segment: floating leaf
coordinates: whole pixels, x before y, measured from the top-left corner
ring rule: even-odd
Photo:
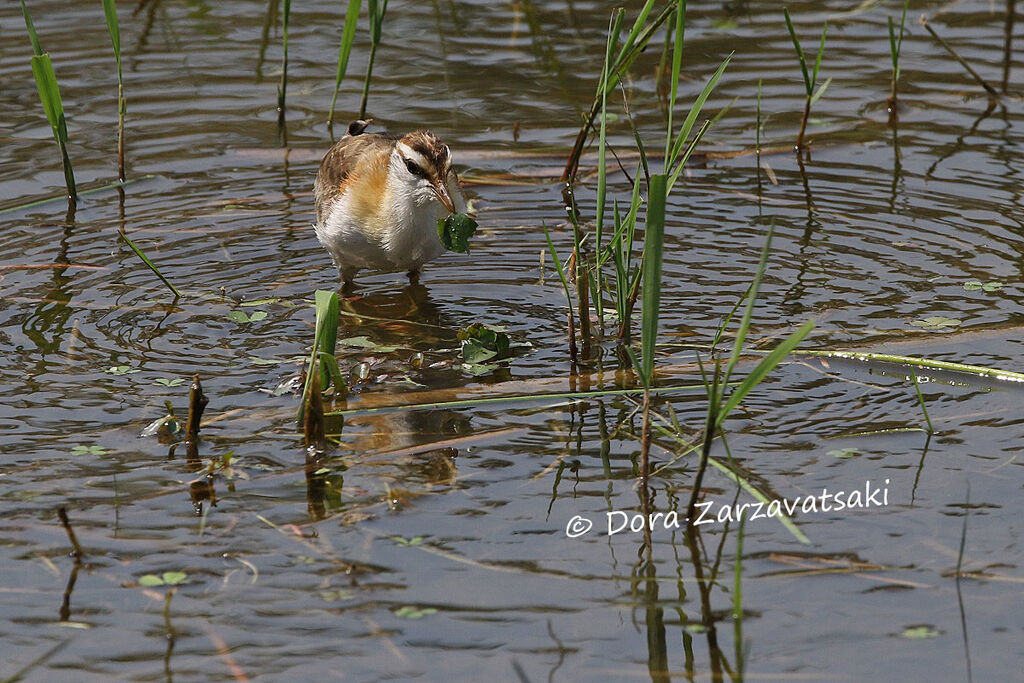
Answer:
[[[427,607],[423,608],[419,608],[410,605],[406,605],[396,610],[395,615],[402,618],[413,619],[418,619],[436,613],[438,610],[434,608]]]
[[[182,378],[173,378],[169,379],[165,378],[158,378],[154,380],[155,385],[156,384],[169,387],[176,387],[181,385],[185,383],[185,380]]]
[[[333,602],[351,599],[354,597],[354,592],[342,589],[336,589],[334,590],[324,590],[319,593],[322,599],[327,602]]]
[[[126,365],[122,365],[118,366],[113,366],[105,368],[102,372],[117,376],[121,376],[140,372],[140,370],[132,368]]]
[[[421,536],[418,536],[408,539],[398,536],[391,537],[398,545],[408,547],[421,545],[425,539]]]
[[[468,238],[474,234],[478,225],[476,221],[462,213],[454,213],[438,221],[437,228],[438,235],[443,245],[447,250],[459,253],[469,253]]]
[[[163,582],[167,585],[178,585],[187,582],[187,574],[183,572],[165,572],[162,576]]]
[[[354,348],[370,350],[379,353],[391,353],[403,347],[377,343],[365,336],[357,336],[336,341],[338,345]]]
[[[263,298],[251,301],[248,301],[239,303],[239,306],[244,307],[254,307],[267,304],[276,303],[281,301],[278,297],[271,297],[269,298]]]
[[[100,446],[94,445],[87,446],[83,445],[73,446],[70,452],[74,455],[103,455],[107,453],[106,449]]]
[[[500,360],[510,356],[511,340],[504,331],[481,323],[474,323],[459,331],[458,340],[462,343],[461,350],[464,361],[469,364],[477,364],[492,360]]]
[[[992,281],[984,283],[978,280],[969,280],[963,284],[963,288],[968,291],[974,291],[981,290],[985,292],[992,292],[1000,290],[1005,285],[1001,282],[997,281]]]
[[[935,630],[928,626],[907,627],[900,635],[904,638],[911,639],[923,639],[934,638],[940,636],[941,632]]]
[[[936,329],[952,327],[958,327],[962,321],[942,316],[931,316],[925,318],[913,321],[911,325],[927,329]]]
[[[237,310],[229,312],[227,317],[232,320],[239,323],[245,323],[249,321],[249,318],[245,312]]]
[[[853,447],[845,448],[827,451],[827,455],[831,457],[842,458],[849,458],[860,454],[860,449]]]
[[[142,586],[152,587],[164,585],[164,582],[162,578],[156,575],[150,574],[140,576],[138,583]]]

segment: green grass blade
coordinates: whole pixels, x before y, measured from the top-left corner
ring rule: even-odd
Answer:
[[[102,0],[105,17],[112,44],[119,67],[120,69],[121,51],[119,24],[116,9],[115,0]]]
[[[542,221],[542,226],[544,231],[550,253],[555,264],[555,266],[563,287],[569,309],[572,310],[572,301],[568,282],[564,268],[559,258],[554,246],[549,232],[545,224]]]
[[[666,168],[671,168],[676,164],[676,160],[682,149],[708,97],[719,81],[731,60],[734,53],[731,53],[721,64],[697,97],[677,136],[672,148],[671,162]]]
[[[335,388],[335,395],[345,395],[347,385],[342,375],[335,355],[320,351],[319,353],[320,367],[329,378],[331,383]]]
[[[826,21],[823,27],[822,33],[814,67],[810,82],[811,90],[813,90],[816,84],[821,62],[823,57],[824,50],[828,25]]]
[[[764,379],[814,328],[814,322],[809,320],[772,350],[754,369],[730,394],[718,417],[717,421],[719,426],[750,392],[761,383]]]
[[[636,19],[633,26],[616,58],[616,63],[622,63],[628,53],[632,50],[643,28],[644,23],[652,10],[656,0],[647,0]]]
[[[336,103],[342,81],[345,75],[355,36],[359,16],[363,0],[349,0],[344,22],[342,37],[340,42],[336,73],[336,80],[328,116],[328,124],[333,125]]]
[[[832,81],[832,77],[829,77],[820,85],[813,95],[810,100],[811,105],[815,104],[822,96]]]
[[[808,73],[805,56],[795,31],[787,8],[784,8],[784,13],[785,21],[797,55],[803,76],[807,96],[812,96],[812,87],[810,77]]]
[[[935,432],[927,410],[916,373],[912,372],[911,375],[915,388],[919,404],[924,415],[928,429],[928,433],[931,434]]]
[[[316,375],[321,389],[326,389],[332,370],[323,366],[319,361],[322,353],[335,358],[335,352],[339,315],[338,293],[332,291],[316,290],[314,297],[316,319],[313,346],[311,350],[306,379],[297,415],[297,419],[300,429],[303,423],[304,411],[313,383],[313,376]],[[336,385],[336,392],[343,392],[342,386]]]
[[[766,506],[770,504],[772,500],[744,478],[714,457],[708,457],[708,463],[730,478],[758,501]],[[793,522],[784,512],[780,512],[776,519],[798,540],[805,545],[811,545],[811,541]]]
[[[687,161],[704,135],[711,125],[711,121],[705,121],[704,123],[693,138],[685,151],[679,159],[675,169],[670,178],[668,184],[668,190],[670,193],[679,176],[684,169]]]
[[[613,13],[609,21],[609,30],[606,45],[606,53],[602,76],[600,129],[599,130],[597,202],[596,208],[595,233],[596,248],[600,249],[602,245],[604,212],[605,208],[607,178],[606,141],[607,119],[607,85],[612,57],[612,53],[617,42],[625,14],[624,10],[619,9]]]
[[[32,45],[34,54],[38,56],[44,54],[36,32],[33,21],[25,3],[24,0],[21,0],[21,7],[23,16],[29,36],[30,41]]]
[[[891,16],[887,18],[888,20],[888,31],[890,47],[890,53],[894,74],[898,66],[898,54],[897,50],[894,23]]]
[[[769,257],[774,230],[774,224],[769,229],[760,257],[756,273],[748,289],[746,307],[738,328],[732,352],[725,371],[725,381],[728,382],[732,372],[739,360],[752,319],[757,296],[766,268]]]
[[[679,80],[682,63],[682,56],[685,30],[686,10],[686,0],[677,0],[677,11],[675,21],[672,63],[671,82],[667,115],[667,122],[665,142],[664,173],[669,173],[669,166],[673,132],[673,116],[677,98]]]
[[[176,299],[181,297],[181,293],[177,289],[159,270],[137,245],[123,232],[119,232],[120,236],[144,263],[171,291],[174,295]]]
[[[52,129],[54,137],[60,142],[61,138],[60,121],[63,114],[62,102],[53,67],[48,53],[32,56],[31,64],[42,106],[45,114]]]
[[[649,386],[653,379],[654,360],[659,320],[666,205],[666,179],[663,174],[652,175],[645,227],[644,244],[645,253],[643,266],[641,343],[642,357],[641,376],[644,384]]]

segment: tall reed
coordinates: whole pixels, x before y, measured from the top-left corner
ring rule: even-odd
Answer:
[[[77,203],[77,189],[68,152],[68,136],[66,120],[56,76],[48,53],[43,51],[36,32],[33,21],[24,0],[21,0],[21,8],[34,54],[30,61],[42,105],[54,137],[59,146],[69,201],[69,209],[72,213]]]
[[[290,17],[291,0],[284,0],[283,9],[282,62],[282,69],[281,76],[278,88],[278,99],[277,103],[278,115],[278,125],[283,128],[285,120],[287,80],[288,62],[288,40]]]
[[[118,156],[118,177],[122,183],[126,180],[125,163],[124,133],[126,110],[126,103],[124,95],[121,50],[119,24],[116,9],[115,0],[102,0],[108,31],[110,35],[117,68],[118,96],[118,140],[117,144]]]
[[[900,76],[899,61],[904,34],[905,22],[909,0],[905,0],[903,5],[898,34],[896,34],[892,17],[888,17],[888,29],[892,66],[891,87],[888,99],[888,106],[891,119],[895,120],[897,116],[898,99],[898,84]]]
[[[366,112],[368,97],[376,51],[381,39],[382,27],[388,4],[388,0],[368,0],[368,9],[370,28],[371,45],[363,88],[358,119],[366,118]]]
[[[787,8],[784,8],[784,18],[798,58],[806,91],[805,105],[795,148],[799,155],[804,149],[804,138],[811,107],[824,93],[832,79],[828,78],[821,86],[817,88],[817,80],[824,50],[828,25],[827,20],[823,27],[818,51],[815,60],[813,71],[809,73],[804,52],[798,39]]]
[[[341,40],[339,46],[339,52],[336,71],[336,79],[327,120],[329,128],[333,126],[336,103],[342,81],[345,75],[354,40],[358,19],[361,10],[362,0],[349,0],[344,22]]]

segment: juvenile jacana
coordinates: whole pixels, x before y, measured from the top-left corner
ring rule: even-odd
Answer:
[[[428,131],[414,131],[400,137],[365,131],[369,121],[358,120],[350,124],[346,134],[324,155],[314,186],[317,236],[332,257],[345,286],[350,286],[357,271],[364,269],[388,272],[408,271],[411,279],[417,277],[423,265],[442,254],[445,250],[437,234],[437,222],[452,213],[466,211],[466,205],[452,161],[450,148]]]

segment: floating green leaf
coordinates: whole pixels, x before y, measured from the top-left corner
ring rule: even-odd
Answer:
[[[243,311],[235,310],[229,313],[227,317],[236,322],[242,324],[257,322],[266,318],[268,314],[266,311],[258,310],[250,314],[247,314]]]
[[[827,455],[831,457],[842,458],[849,458],[860,454],[860,449],[853,447],[846,447],[848,448],[837,449],[828,451]]]
[[[984,283],[978,280],[970,280],[964,283],[963,288],[968,291],[974,291],[981,290],[985,292],[992,292],[1000,290],[1005,285],[1001,282],[997,281],[992,281]]]
[[[168,387],[176,387],[181,385],[185,383],[185,379],[181,378],[158,378],[153,381],[157,384]]]
[[[71,452],[74,455],[103,455],[107,453],[107,449],[100,446],[94,445],[84,446],[86,445],[80,445],[72,447]]]
[[[391,353],[403,347],[395,345],[377,343],[365,336],[359,336],[342,339],[337,341],[337,345],[359,349],[364,349],[378,353]]]
[[[937,329],[957,327],[961,325],[961,321],[943,316],[931,316],[918,320],[912,321],[910,325],[927,329]]]
[[[132,368],[126,365],[121,365],[119,366],[112,366],[104,368],[103,372],[109,374],[117,376],[121,376],[140,372],[140,370]]]
[[[187,574],[184,572],[164,572],[162,575],[148,574],[139,578],[139,584],[143,586],[152,587],[165,585],[172,586],[181,584],[187,582]]]
[[[939,637],[942,633],[928,626],[907,627],[900,635],[904,638],[911,639],[924,639]]]
[[[462,355],[465,362],[472,365],[483,363],[490,360],[500,360],[511,356],[511,340],[504,331],[481,323],[474,323],[459,331],[458,338],[462,345]]]
[[[443,245],[447,250],[459,253],[469,253],[468,239],[473,235],[478,226],[477,222],[465,214],[461,213],[454,213],[438,221],[437,228],[438,235]]]
[[[401,607],[394,612],[396,616],[409,619],[418,619],[429,615],[434,614],[439,610],[430,607],[420,608],[409,605]]]

